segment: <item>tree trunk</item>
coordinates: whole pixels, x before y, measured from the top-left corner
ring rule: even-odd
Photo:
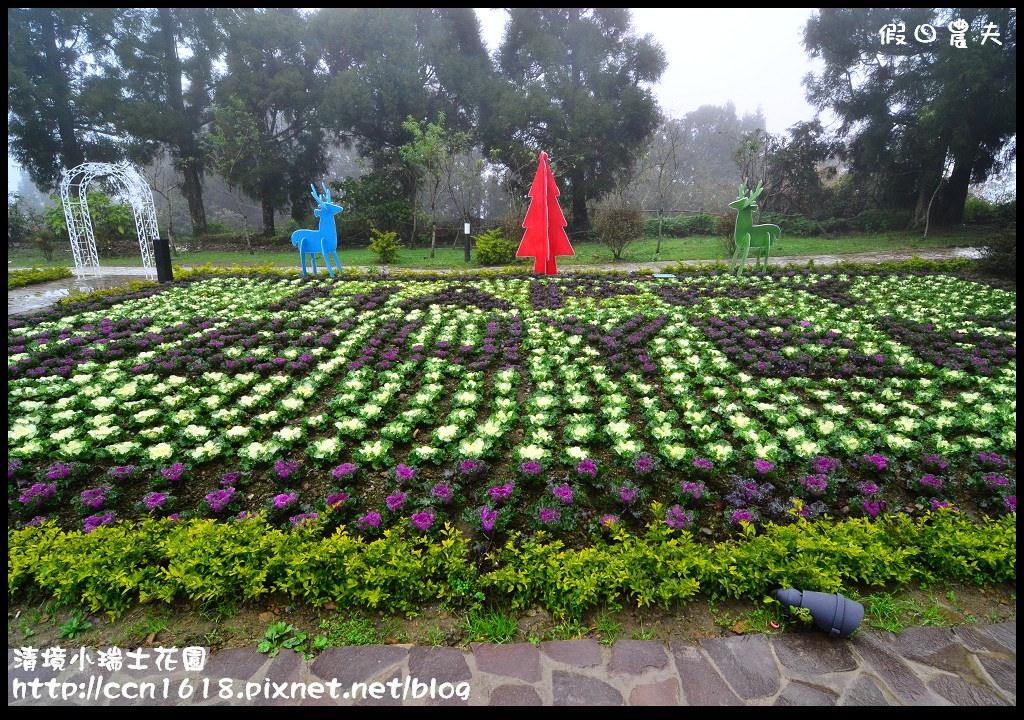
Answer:
[[[586,194],[584,172],[582,168],[575,168],[570,175],[571,180],[572,200],[571,199],[572,217],[571,229],[576,232],[583,231],[589,229],[589,221],[586,203]]]
[[[919,180],[917,197],[911,227],[915,229],[923,227],[926,223],[929,210],[929,206],[936,186],[940,181],[942,177],[941,167],[939,170],[927,170],[923,172]]]
[[[927,238],[929,227],[932,207],[935,199],[939,193],[947,179],[943,176],[935,188],[928,203],[925,215],[925,221],[923,237]]]
[[[249,231],[247,219],[244,213],[242,213],[243,229],[243,233],[246,247],[250,255],[254,255],[255,251],[251,241],[251,236]]]
[[[49,13],[49,32],[46,39],[45,60],[50,77],[54,80],[52,91],[54,103],[53,107],[60,136],[60,145],[66,167],[70,169],[79,165],[86,161],[74,131],[74,123],[70,103],[70,83],[68,75],[61,61],[61,55],[57,45],[57,30],[53,14]]]
[[[962,222],[963,213],[974,162],[974,152],[967,151],[956,155],[955,166],[942,195],[941,202],[937,215],[944,224],[958,224]]]
[[[170,192],[169,192],[164,196],[167,203],[168,225],[168,239],[171,253],[176,257],[179,255],[176,247],[175,235],[173,225],[173,216]]]
[[[158,14],[162,30],[162,37],[167,83],[167,102],[181,124],[181,130],[178,137],[172,139],[172,150],[177,156],[179,166],[184,176],[183,193],[188,201],[194,236],[207,234],[207,223],[203,199],[198,146],[192,130],[188,125],[185,112],[181,74],[181,65],[177,53],[177,41],[175,27],[170,8],[158,8]]]
[[[193,229],[193,235],[205,235],[208,231],[205,209],[202,193],[202,187],[198,165],[194,162],[187,161],[181,165],[184,180],[182,186],[182,191],[188,203]]]
[[[262,215],[263,221],[263,234],[269,237],[275,233],[275,217],[274,206],[271,200],[268,196],[264,196],[261,200]]]
[[[430,259],[434,259],[435,255],[436,237],[436,224],[432,222],[431,227],[431,234]]]
[[[417,219],[418,215],[417,200],[417,193],[418,181],[417,184],[414,188],[412,194],[411,209],[412,207],[412,230],[409,244],[410,248],[415,247],[417,236]]]
[[[660,253],[662,241],[662,236],[664,213],[662,208],[658,208],[658,237],[655,255],[655,259],[660,258]]]

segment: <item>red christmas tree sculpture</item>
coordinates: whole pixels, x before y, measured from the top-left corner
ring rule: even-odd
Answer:
[[[532,200],[523,224],[526,230],[516,255],[518,257],[535,257],[535,273],[557,274],[555,256],[573,256],[574,252],[564,229],[566,221],[557,201],[559,193],[545,153],[539,155],[540,163],[529,193]]]

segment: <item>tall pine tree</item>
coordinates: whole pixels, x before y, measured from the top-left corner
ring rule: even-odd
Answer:
[[[32,181],[46,191],[58,186],[62,172],[86,161],[114,161],[124,157],[125,145],[119,139],[116,129],[96,118],[95,109],[103,104],[103,94],[93,64],[107,55],[115,24],[114,9],[38,8],[8,8],[8,43],[9,151],[27,171]]]
[[[840,132],[850,138],[851,160],[855,178],[869,185],[884,206],[915,208],[915,221],[923,225],[925,211],[937,188],[945,187],[938,200],[940,219],[953,224],[961,220],[969,183],[983,181],[999,164],[1004,149],[1016,135],[1016,10],[1012,8],[967,9],[873,8],[821,9],[806,25],[803,43],[812,57],[824,60],[823,72],[805,77],[808,99],[820,109],[831,109],[842,121]],[[890,42],[883,45],[880,31],[885,25],[903,23],[905,43]],[[949,25],[959,20],[967,23],[966,48],[952,45]],[[936,33],[931,43],[915,39],[915,28],[930,24]],[[983,42],[986,27],[1000,34]],[[952,165],[948,182],[941,182],[945,167]]]
[[[323,128],[323,78],[316,73],[319,57],[311,40],[307,21],[296,9],[236,9],[222,11],[227,34],[226,51],[227,72],[218,84],[216,95],[218,106],[231,111],[218,113],[213,132],[230,137],[234,131],[229,127],[217,127],[222,120],[230,118],[235,130],[244,125],[260,150],[248,159],[246,177],[238,179],[240,186],[249,196],[259,200],[262,210],[264,234],[273,234],[275,230],[275,212],[290,205],[294,217],[304,217],[311,211],[308,189],[309,181],[319,181],[327,166],[328,155]],[[249,116],[244,122],[237,116],[241,111]]]
[[[570,199],[572,229],[588,228],[587,199],[595,199],[615,185],[615,173],[629,166],[635,153],[643,148],[660,120],[657,103],[650,85],[658,81],[666,67],[664,52],[651,36],[637,37],[633,32],[628,8],[513,8],[499,55],[499,69],[513,90],[500,95],[501,109],[487,119],[486,141],[504,164],[521,167],[524,152],[548,149],[566,176],[565,190]]]
[[[415,180],[402,173],[403,164],[397,150],[413,138],[403,124],[409,116],[428,123],[443,113],[449,130],[473,132],[480,121],[481,107],[493,91],[493,69],[481,38],[479,21],[472,8],[325,8],[309,17],[311,35],[316,38],[329,79],[324,108],[332,128],[348,139],[355,142],[361,154],[370,159],[375,170],[401,178],[410,197]]]
[[[202,189],[202,179],[205,163],[201,140],[204,128],[212,119],[212,93],[215,76],[214,63],[223,48],[223,32],[214,10],[207,8],[137,8],[119,12],[122,27],[115,40],[113,61],[105,65],[106,86],[112,101],[99,109],[103,117],[131,139],[138,154],[145,157],[158,146],[163,146],[169,151],[175,167],[183,176],[182,191],[188,203],[194,234],[205,234],[207,225]]]

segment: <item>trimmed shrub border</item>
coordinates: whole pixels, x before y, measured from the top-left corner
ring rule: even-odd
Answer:
[[[8,272],[8,289],[10,290],[30,285],[42,283],[65,278],[72,277],[72,273],[70,269],[65,267],[37,268],[33,267],[28,269],[10,269]]]
[[[782,585],[825,592],[843,591],[853,584],[948,580],[985,584],[1016,579],[1016,513],[976,523],[954,511],[942,509],[914,520],[906,516],[765,526],[760,532],[745,524],[743,538],[707,547],[687,532],[674,531],[663,525],[649,525],[645,536],[618,533],[585,549],[572,549],[542,533],[526,541],[516,537],[486,552],[477,568],[470,540],[448,525],[432,539],[411,538],[403,527],[370,541],[350,534],[342,527],[329,537],[321,537],[319,524],[284,532],[257,518],[235,522],[150,520],[101,526],[91,533],[64,531],[50,524],[8,531],[8,599],[40,592],[60,602],[80,604],[115,617],[141,601],[239,602],[278,592],[318,606],[333,600],[338,606],[409,612],[437,598],[473,608],[490,599],[520,609],[539,603],[559,618],[573,617],[602,604],[617,610],[623,603],[665,606],[686,601],[700,591],[714,598],[756,596]]]

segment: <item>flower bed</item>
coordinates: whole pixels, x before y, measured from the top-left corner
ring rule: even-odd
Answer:
[[[499,546],[512,532],[545,532],[579,548],[623,528],[635,532],[652,523],[714,540],[738,537],[753,523],[787,524],[826,515],[873,517],[951,507],[972,517],[1015,512],[1015,293],[945,275],[887,273],[850,275],[789,271],[759,277],[689,276],[669,285],[646,277],[549,280],[523,277],[335,281],[249,277],[201,279],[77,306],[73,314],[9,319],[9,525],[50,523],[90,532],[121,519],[206,517],[236,523],[258,514],[280,529],[338,527],[370,539],[399,526],[415,536],[437,538],[446,521],[486,548]]]

